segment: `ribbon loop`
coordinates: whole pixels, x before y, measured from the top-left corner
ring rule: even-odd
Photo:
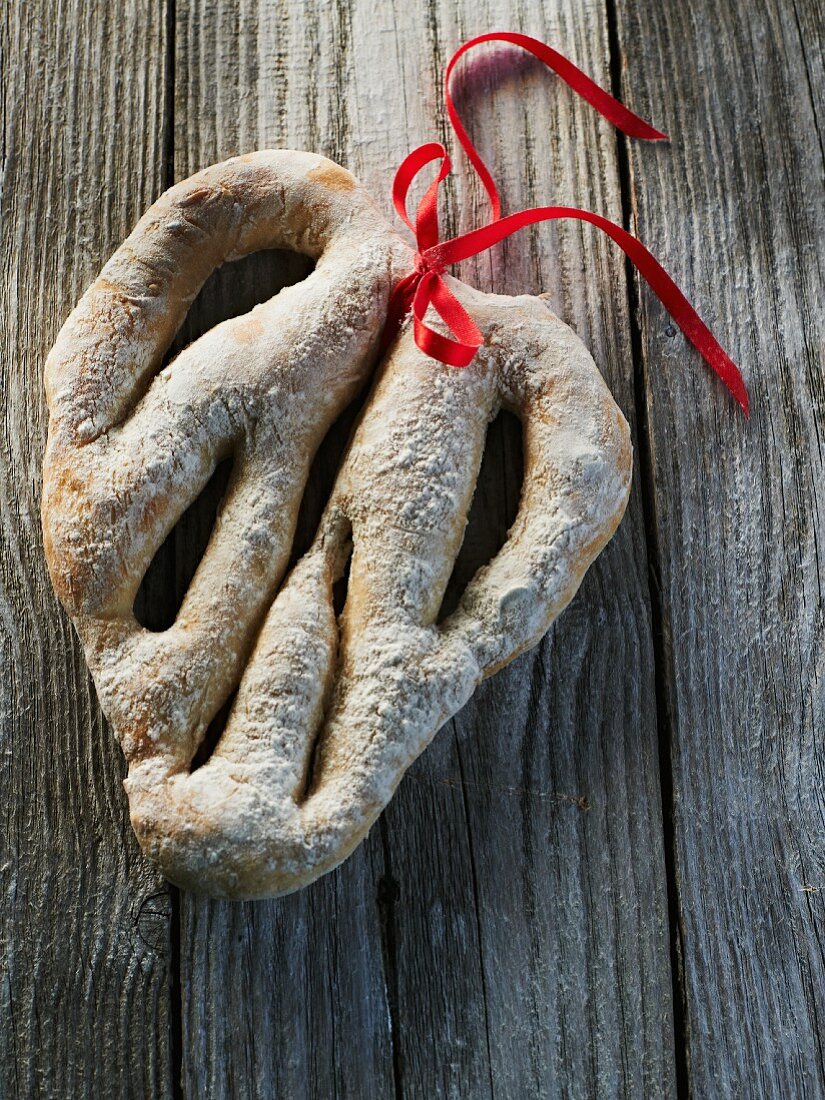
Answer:
[[[453,54],[445,70],[444,83],[446,107],[452,128],[485,188],[492,206],[492,221],[500,218],[500,200],[497,186],[461,122],[450,92],[451,77],[456,64],[465,53],[479,44],[491,42],[504,42],[524,49],[540,60],[618,129],[628,136],[650,141],[669,140],[667,136],[642,119],[605,91],[580,69],[552,47],[530,36],[514,32],[490,32],[467,41]]]
[[[420,252],[438,243],[439,237],[437,206],[439,186],[448,176],[452,168],[450,158],[442,143],[431,142],[418,147],[407,156],[397,170],[393,183],[392,194],[394,207],[407,226],[414,232]],[[442,161],[439,173],[425,193],[418,207],[414,226],[408,215],[406,201],[410,186],[418,174],[429,164],[437,160]]]
[[[415,235],[417,246],[414,270],[398,282],[391,295],[384,344],[390,340],[412,308],[416,343],[423,352],[452,367],[467,367],[483,342],[483,334],[442,278],[444,268],[486,250],[525,226],[566,217],[591,223],[611,237],[623,250],[671,314],[682,331],[738,402],[747,418],[749,411],[748,393],[739,370],[708,329],[671,277],[641,242],[622,227],[599,215],[576,207],[554,206],[531,208],[501,219],[499,190],[461,122],[450,94],[450,79],[459,57],[480,43],[499,41],[522,47],[540,59],[617,128],[629,136],[652,141],[666,140],[666,135],[629,110],[554,49],[529,36],[510,32],[493,32],[468,40],[454,53],[445,70],[445,98],[450,124],[488,194],[492,210],[491,220],[486,225],[446,241],[440,241],[438,218],[438,190],[452,169],[449,156],[443,145],[432,141],[417,148],[404,159],[395,176],[392,193],[395,210]],[[406,203],[409,189],[418,174],[434,161],[440,161],[440,169],[419,203],[414,225],[408,214]],[[432,305],[453,335],[447,338],[426,325],[425,315]]]

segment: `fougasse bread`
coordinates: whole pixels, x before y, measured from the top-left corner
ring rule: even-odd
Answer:
[[[413,253],[351,174],[319,155],[267,150],[217,164],[168,190],[146,213],[65,323],[45,367],[50,420],[44,468],[43,515],[46,555],[56,591],[78,630],[102,706],[129,762],[126,786],[133,827],[144,850],[171,881],[220,898],[260,898],[292,892],[338,865],[366,835],[412,762],[482,680],[541,639],[616,528],[626,507],[632,464],[628,427],[583,344],[538,298],[489,296],[445,277],[484,335],[482,348],[464,370],[446,366],[418,349],[408,321],[383,356],[378,352],[392,287],[413,266]],[[523,427],[524,483],[517,518],[500,553],[471,580],[455,612],[439,623],[441,601],[462,541],[489,424],[503,407],[517,414]],[[163,358],[203,281],[222,263],[263,248],[287,248],[315,258],[313,274],[246,314],[215,326],[161,369]],[[232,456],[232,474],[208,546],[172,627],[156,634],[138,624],[132,609],[144,574],[164,540],[223,459]],[[312,546],[285,578],[308,468],[325,433],[374,371],[373,382]],[[191,762],[212,719],[237,689],[225,729],[208,761],[193,771]],[[351,559],[347,596],[342,613],[334,612],[333,587]]]

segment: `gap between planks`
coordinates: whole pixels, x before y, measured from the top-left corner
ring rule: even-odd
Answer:
[[[661,584],[661,559],[655,511],[654,472],[651,449],[650,427],[645,399],[645,366],[639,314],[640,306],[636,273],[630,258],[625,256],[625,277],[632,361],[640,489],[647,558],[655,692],[655,714],[658,738],[664,860],[666,881],[675,1064],[675,1084],[679,1100],[687,1100],[691,1093],[689,1073],[689,1037],[687,1028],[686,991],[683,972],[674,822],[674,780],[672,768],[673,727],[668,698],[667,656],[663,642],[663,610]],[[616,128],[615,133],[623,228],[633,234],[633,190],[627,137]],[[616,0],[605,0],[608,35],[611,94],[621,102],[622,57]]]

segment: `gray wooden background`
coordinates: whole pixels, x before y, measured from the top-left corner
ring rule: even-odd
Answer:
[[[825,492],[823,488],[823,11],[818,0],[9,0],[2,13],[2,353],[0,357],[0,1096],[5,1097],[699,1097],[822,1097],[825,1014]],[[588,344],[634,429],[636,483],[627,517],[572,604],[542,644],[485,685],[413,768],[370,838],[340,870],[295,896],[266,904],[220,904],[176,893],[141,858],[128,824],[121,757],[101,716],[77,642],[47,583],[39,524],[40,465],[46,429],[42,360],[71,307],[142,212],[171,182],[217,160],[259,147],[288,146],[323,151],[361,176],[388,210],[392,171],[413,144],[446,134],[439,73],[464,37],[494,28],[529,32],[551,43],[673,137],[669,147],[626,142],[539,65],[507,49],[479,53],[457,82],[466,120],[502,189],[507,211],[552,201],[586,206],[627,224],[660,256],[744,370],[755,409],[747,424],[616,249],[592,228],[570,222],[533,229],[462,267],[467,281],[502,293],[543,292]],[[505,419],[493,426],[457,582],[499,545],[517,501],[519,432]],[[221,270],[196,302],[184,340],[302,275],[302,263],[272,254]],[[172,616],[210,522],[207,498],[158,556],[143,594],[146,618]],[[483,197],[460,156],[448,197],[448,229],[469,229],[486,215]],[[326,442],[307,495],[301,538],[308,538],[346,435],[346,422]]]

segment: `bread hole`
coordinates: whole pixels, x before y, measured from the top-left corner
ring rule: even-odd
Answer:
[[[219,463],[203,490],[180,518],[156,553],[140,584],[133,607],[135,617],[140,625],[152,632],[163,632],[173,625],[193,577],[206,549],[230,477],[233,461],[231,457]]]
[[[229,716],[237,694],[237,689],[233,691],[209,724],[190,764],[190,773],[196,771],[209,761],[215,750],[225,729]]]
[[[352,543],[350,542],[348,551],[342,573],[335,581],[333,585],[333,608],[336,619],[340,619],[342,613],[346,604],[351,563],[352,559]]]
[[[141,583],[134,605],[134,613],[138,622],[152,632],[162,632],[173,625],[195,571],[204,553],[228,479],[231,460],[219,465],[207,486],[183,516],[157,552]],[[282,289],[305,279],[314,270],[314,262],[308,257],[284,250],[264,250],[222,265],[210,276],[193,302],[174,342],[163,361],[168,362],[190,343],[222,321],[248,312],[257,305],[270,299]]]
[[[287,250],[263,250],[237,260],[225,263],[216,269],[206,281],[190,306],[175,338],[163,356],[158,369],[166,366],[199,337],[222,322],[249,312],[256,306],[273,298],[284,288],[301,282],[311,274],[316,264],[311,258]],[[120,425],[128,418],[154,381],[154,375],[150,371],[136,387],[130,405],[108,424],[108,431]]]
[[[272,298],[283,289],[306,279],[314,269],[314,261],[308,257],[285,250],[263,250],[224,264],[217,268],[207,280],[194,300],[166,358],[167,361],[219,323],[248,312],[256,306]]]
[[[522,427],[519,418],[503,409],[488,428],[482,461],[462,544],[449,579],[438,617],[439,623],[455,610],[467,585],[480,567],[491,561],[502,547],[517,514],[523,479]]]
[[[340,414],[328,430],[315,455],[309,472],[299,510],[289,563],[289,571],[308,550],[315,536],[322,514],[331,494],[340,466],[356,421],[366,399],[368,387],[364,386],[360,392]]]
[[[353,551],[352,528],[349,520],[342,517],[342,525],[334,536],[337,561],[331,566],[334,570],[332,578],[332,608],[338,623],[338,637],[332,657],[332,667],[323,701],[321,720],[311,734],[312,743],[307,754],[307,765],[304,777],[295,793],[295,800],[299,804],[310,797],[316,778],[316,771],[333,690],[341,675],[342,646],[341,618],[346,602],[346,591],[349,585]]]

